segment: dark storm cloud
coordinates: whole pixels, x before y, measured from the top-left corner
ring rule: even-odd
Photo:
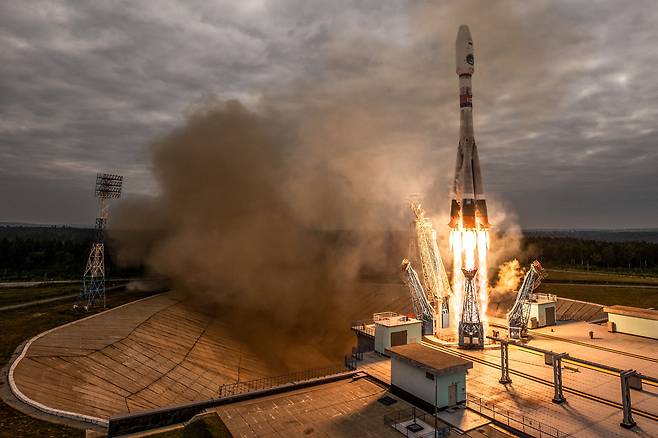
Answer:
[[[453,162],[458,123],[454,66],[454,40],[458,24],[469,23],[476,44],[475,121],[487,192],[516,211],[523,225],[537,227],[645,227],[658,225],[657,143],[658,85],[654,72],[658,64],[657,11],[652,1],[513,2],[458,2],[346,1],[251,1],[231,2],[3,2],[0,6],[0,189],[1,221],[90,223],[94,208],[89,189],[98,169],[126,174],[128,192],[147,193],[158,190],[150,173],[148,144],[181,123],[195,103],[213,96],[240,99],[245,105],[274,107],[295,117],[346,103],[367,113],[377,108],[377,123],[394,133],[402,155],[407,147],[411,156],[426,159],[426,169],[407,186],[365,194],[373,197],[405,194],[408,190],[426,191],[434,178],[438,179],[437,204],[445,196]],[[391,169],[391,174],[404,175],[404,169]],[[372,165],[396,167],[396,163],[376,163]]]

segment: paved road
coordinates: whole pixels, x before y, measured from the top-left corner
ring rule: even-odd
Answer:
[[[48,298],[21,303],[12,305],[4,306],[0,307],[0,311],[4,311],[17,309],[27,307],[34,305],[46,303],[63,300],[76,297],[80,294],[76,293],[74,294],[70,294],[64,295]]]
[[[13,282],[0,282],[0,288],[19,287],[31,287],[52,285],[65,284],[80,284],[82,280],[47,280],[45,281],[35,281]],[[112,278],[106,280],[106,283],[134,281],[139,280],[148,280],[143,278],[122,278],[116,279]]]
[[[66,299],[78,297],[79,293],[75,293],[71,294],[61,295],[58,296],[47,298],[9,305],[4,306],[0,306],[0,311],[14,310],[40,304],[64,300]],[[121,285],[117,286],[106,287],[106,291],[111,291],[118,288],[122,287]]]
[[[658,289],[658,285],[652,285],[630,284],[604,284],[596,283],[598,284],[586,283],[580,283],[572,282],[574,283],[566,282],[543,282],[547,287],[551,285],[561,285],[576,286],[599,287],[627,288],[653,289]]]
[[[81,280],[60,280],[58,281],[37,281],[15,282],[6,282],[0,283],[0,288],[19,287],[32,287],[44,285],[66,284],[70,284],[81,283]]]

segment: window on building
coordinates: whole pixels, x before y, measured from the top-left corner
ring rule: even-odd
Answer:
[[[426,372],[426,378],[432,380],[434,380],[435,376],[431,373],[430,372]]]

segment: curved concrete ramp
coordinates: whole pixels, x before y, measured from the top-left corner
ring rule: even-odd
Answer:
[[[73,414],[105,420],[110,416],[217,396],[218,385],[237,380],[239,370],[240,380],[250,380],[279,373],[281,369],[274,369],[255,355],[245,351],[220,323],[188,308],[168,295],[163,294],[123,306],[49,331],[29,343],[13,367],[13,389],[25,401],[51,413]]]

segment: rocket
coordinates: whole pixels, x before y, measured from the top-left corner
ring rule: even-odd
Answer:
[[[460,122],[460,133],[451,205],[451,217],[449,225],[452,229],[460,229],[460,223],[464,229],[488,229],[490,225],[488,221],[487,210],[477,149],[474,137],[472,106],[472,91],[471,80],[474,70],[473,41],[468,26],[463,25],[459,27],[456,43],[456,72],[459,78]]]

